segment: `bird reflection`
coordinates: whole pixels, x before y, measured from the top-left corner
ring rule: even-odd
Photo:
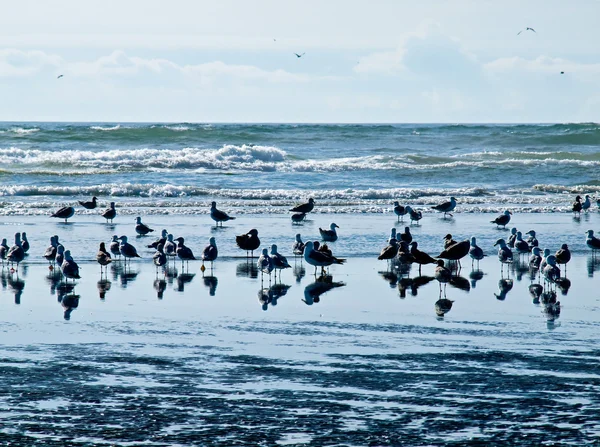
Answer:
[[[102,279],[97,282],[97,287],[99,294],[99,298],[104,301],[106,294],[106,292],[110,290],[112,283],[107,279]]]
[[[62,279],[62,275],[59,269],[54,269],[49,271],[49,273],[46,277],[46,281],[49,283],[50,287],[50,291],[51,295],[55,294],[58,286]]]
[[[126,288],[129,282],[130,282],[134,281],[137,277],[139,273],[139,271],[133,271],[129,269],[125,269],[120,275],[120,283],[122,288]]]
[[[494,293],[494,296],[499,300],[505,300],[506,298],[507,293],[512,289],[513,285],[513,280],[511,279],[507,279],[503,278],[498,281],[498,284],[499,290],[498,294]]]
[[[600,258],[599,258],[593,254],[587,258],[587,265],[588,277],[592,278],[594,275],[595,271],[599,268],[600,268]]]
[[[540,298],[543,292],[543,286],[538,283],[534,283],[529,286],[529,292],[533,299],[533,303],[537,305],[540,304]]]
[[[471,285],[471,288],[475,289],[476,287],[476,283],[480,280],[482,279],[485,274],[483,271],[479,270],[472,270],[469,276]]]
[[[258,269],[256,264],[253,260],[249,259],[239,263],[236,267],[236,276],[241,277],[248,277],[254,279],[258,278]]]
[[[299,262],[299,264],[295,263],[293,269],[293,275],[294,275],[296,279],[296,283],[300,284],[300,283],[302,279],[306,274],[306,270],[303,264]]]
[[[287,294],[287,292],[291,286],[280,283],[276,283],[268,288],[261,288],[258,293],[259,302],[261,303],[261,307],[264,311],[268,310],[269,306],[276,306],[278,303],[278,299]]]
[[[204,276],[203,274],[203,280],[204,284],[209,290],[209,295],[211,296],[215,296],[217,287],[218,285],[218,279],[217,277],[212,275],[210,276]]]
[[[521,281],[524,274],[530,271],[529,260],[528,258],[526,261],[521,260],[521,257],[516,257],[510,265],[510,269],[515,275],[517,281]]]
[[[190,283],[196,275],[195,273],[191,273],[185,272],[187,273],[182,273],[178,275],[176,279],[177,281],[177,291],[182,292],[184,292],[185,284]]]
[[[158,278],[154,280],[153,285],[153,286],[157,293],[157,297],[158,299],[162,299],[167,286],[167,282],[163,279],[158,279]]]
[[[346,284],[343,282],[334,282],[332,275],[322,275],[317,278],[315,282],[307,285],[304,290],[304,297],[302,300],[305,304],[310,305],[320,302],[320,296],[332,289],[345,286]]]
[[[417,296],[419,288],[435,279],[433,276],[420,275],[414,278],[404,277],[400,278],[397,285],[398,285],[399,294],[400,298],[406,298],[406,292],[409,288],[412,296]]]
[[[389,271],[379,271],[378,273],[385,281],[389,283],[390,288],[395,288],[398,284],[398,276],[396,273]]]
[[[435,311],[437,316],[441,318],[447,313],[451,310],[454,301],[446,298],[442,298],[441,295],[442,291],[440,289],[440,296],[438,300],[436,301],[435,306]]]
[[[14,300],[15,304],[21,304],[21,298],[25,285],[25,281],[18,276],[9,274],[7,279],[8,287],[14,295]]]
[[[72,311],[78,307],[80,295],[72,293],[71,294],[65,295],[62,299],[61,304],[64,310],[64,320],[70,320],[71,315]]]
[[[555,282],[558,288],[561,291],[562,295],[566,296],[571,286],[571,282],[568,278],[564,277],[559,277]]]
[[[470,291],[471,286],[469,280],[459,275],[455,274],[450,279],[449,284],[454,287],[461,290],[468,292]]]
[[[76,284],[70,283],[61,282],[57,287],[57,301],[62,304],[62,301],[66,296],[74,291],[75,285]]]

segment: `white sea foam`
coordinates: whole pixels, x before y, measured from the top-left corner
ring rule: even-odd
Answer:
[[[111,127],[93,126],[90,127],[91,130],[104,131],[112,131],[121,129],[121,125],[117,124],[117,125]]]
[[[10,128],[9,131],[10,132],[22,135],[32,134],[33,133],[38,132],[41,130],[38,128],[29,128],[13,127],[15,128]]]

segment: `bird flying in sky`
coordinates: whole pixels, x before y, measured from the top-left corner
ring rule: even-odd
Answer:
[[[57,79],[59,79],[63,77],[65,75],[61,74],[57,76]]]
[[[300,58],[306,54],[304,52],[300,54],[296,53],[294,53],[298,59],[299,58]]]
[[[524,31],[531,31],[535,33],[537,32],[532,28],[530,27],[526,27],[525,30],[522,30],[517,33],[517,35],[519,35]]]

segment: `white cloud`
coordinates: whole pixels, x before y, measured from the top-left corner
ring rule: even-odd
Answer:
[[[2,49],[0,52],[0,77],[18,77],[34,75],[44,69],[51,68],[56,68],[62,64],[62,58],[55,55],[45,53],[41,51],[24,51],[16,49]]]

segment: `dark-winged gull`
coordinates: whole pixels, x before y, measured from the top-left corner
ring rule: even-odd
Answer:
[[[72,258],[70,250],[65,250],[64,255],[64,259],[60,267],[63,275],[67,279],[80,279],[79,271],[79,267],[77,263]]]
[[[260,240],[258,237],[258,232],[256,229],[252,229],[247,233],[242,235],[236,236],[236,243],[240,249],[247,251],[246,252],[247,257],[250,251],[253,258],[253,251],[257,249],[260,245]]]
[[[106,220],[106,221],[110,220],[112,224],[113,220],[116,216],[115,202],[110,202],[110,207],[108,208],[102,213],[102,218],[103,216]]]
[[[507,245],[511,248],[515,248],[514,247],[516,239],[517,231],[518,231],[516,227],[514,227],[510,229],[511,233],[507,241]]]
[[[6,260],[7,254],[10,248],[7,244],[7,239],[3,238],[1,243],[0,244],[0,260],[2,261],[2,265],[4,265],[4,261]]]
[[[313,243],[314,249],[318,251],[326,254],[330,256],[332,256],[332,250],[328,247],[327,243],[323,243],[322,246],[319,241],[314,241]]]
[[[305,55],[305,52],[301,53],[294,53],[297,58],[300,58]]]
[[[529,258],[529,265],[530,269],[536,270],[539,269],[542,261],[541,249],[538,247],[533,247],[532,252]]]
[[[212,237],[209,239],[209,243],[204,249],[201,256],[203,262],[202,265],[204,268],[204,262],[206,261],[211,263],[211,271],[213,267],[213,262],[217,259],[218,255],[218,250],[215,239],[216,238]]]
[[[399,237],[396,238],[397,240],[402,241],[408,244],[410,244],[412,242],[413,238],[409,227],[405,227],[404,232],[399,234]]]
[[[551,252],[549,248],[545,248],[543,252],[542,259],[540,263],[540,270],[544,270],[543,269],[546,265],[546,261]]]
[[[263,248],[262,252],[257,261],[257,265],[258,269],[261,273],[261,281],[265,273],[269,275],[269,281],[271,281],[271,274],[274,268],[273,260],[271,258],[268,253],[268,248]]]
[[[343,264],[346,260],[341,258],[337,258],[329,255],[325,253],[314,250],[314,246],[312,241],[308,241],[305,246],[304,254],[304,258],[307,263],[315,267],[315,276],[317,267],[321,267],[323,272],[325,267],[327,267],[333,264]]]
[[[75,209],[71,206],[67,206],[67,207],[60,208],[60,209],[51,215],[51,217],[62,219],[64,219],[67,223],[67,219],[72,217],[75,213]]]
[[[194,256],[192,251],[189,247],[185,246],[183,237],[179,237],[175,239],[178,243],[176,250],[176,254],[178,258],[182,261],[182,269],[184,261],[188,264],[190,260],[196,260],[195,256]]]
[[[498,246],[498,258],[501,263],[501,268],[506,263],[512,263],[513,259],[513,254],[510,248],[506,244],[505,240],[501,238],[497,240],[494,244],[494,246]]]
[[[222,227],[223,222],[236,219],[235,218],[235,217],[230,216],[224,212],[217,209],[215,200],[211,204],[210,216],[215,222],[217,226],[220,222]]]
[[[517,232],[517,233],[515,242],[514,247],[518,254],[525,254],[530,252],[530,248],[529,245],[526,241],[522,239],[522,235],[520,231]]]
[[[594,234],[593,230],[588,230],[586,233],[587,237],[586,238],[586,245],[593,250],[593,254],[596,250],[600,250],[600,239],[596,238]]]
[[[578,214],[579,216],[583,207],[581,200],[582,200],[580,196],[578,195],[577,195],[574,202],[573,203],[572,208],[572,212]]]
[[[61,266],[64,260],[64,255],[65,249],[63,245],[58,243],[57,248],[55,260],[56,265],[59,267]]]
[[[396,260],[400,264],[404,266],[408,266],[414,262],[415,262],[415,259],[411,252],[410,248],[407,243],[403,241],[398,241],[398,251]]]
[[[14,244],[9,250],[6,257],[8,262],[17,264],[17,271],[20,262],[22,262],[25,256],[25,253],[22,247],[20,233],[15,233]]]
[[[279,270],[279,274],[281,277],[281,270],[288,268],[291,268],[291,266],[288,262],[286,257],[282,254],[278,253],[276,244],[272,244],[271,249],[270,256],[272,260],[275,271]]]
[[[120,249],[120,244],[119,239],[117,235],[113,235],[112,238],[111,242],[109,246],[110,252],[114,255],[119,257],[121,256]]]
[[[405,209],[409,215],[411,222],[416,222],[418,223],[422,218],[422,213],[423,212],[414,210],[411,206],[406,206]]]
[[[289,210],[290,211],[297,213],[308,213],[312,211],[314,207],[314,200],[313,198],[309,198],[307,203],[301,204],[294,207]]]
[[[23,250],[25,253],[26,255],[29,250],[30,246],[29,242],[27,238],[26,232],[22,232],[21,235],[21,243]]]
[[[393,210],[394,212],[397,216],[397,222],[400,222],[401,218],[403,219],[403,216],[407,214],[406,208],[404,206],[400,205],[398,201],[395,201]]]
[[[141,221],[141,217],[139,216],[134,220],[136,220],[136,224],[135,229],[136,233],[142,236],[154,231],[154,229],[152,229]]]
[[[460,259],[468,255],[471,247],[470,240],[464,240],[464,241],[453,243],[455,244],[450,245],[436,257],[439,258],[456,261],[458,262],[459,270],[461,267]]]
[[[78,203],[86,209],[95,209],[97,206],[97,197],[93,196],[91,201],[78,201]]]
[[[476,260],[479,266],[479,262],[482,258],[486,256],[481,248],[477,245],[475,237],[471,237],[470,244],[469,254],[472,259],[472,265],[473,267],[473,262]]]
[[[543,270],[543,275],[546,280],[551,283],[555,283],[559,279],[561,274],[560,269],[556,264],[556,258],[554,255],[550,255],[546,260],[546,265]]]
[[[101,268],[101,274],[102,276],[103,267],[108,266],[112,261],[111,256],[106,249],[105,244],[104,242],[100,242],[98,251],[96,257],[97,262],[100,264]]]
[[[296,256],[302,256],[304,252],[305,246],[304,242],[302,241],[300,233],[297,233],[295,237],[295,241],[292,248],[293,248],[293,254]]]
[[[529,236],[526,241],[531,249],[535,247],[539,246],[539,242],[536,237],[536,233],[535,230],[529,230],[526,234]]]
[[[453,238],[451,234],[446,234],[448,235],[444,236],[444,249],[446,249],[453,245],[457,243]]]
[[[119,246],[120,253],[124,258],[126,262],[132,258],[138,258],[142,257],[138,255],[137,251],[134,246],[129,243],[127,236],[121,236],[119,239],[121,242]]]
[[[397,240],[393,238],[389,240],[389,244],[381,250],[380,254],[377,259],[380,260],[386,260],[388,261],[395,258],[397,255],[398,251],[398,247]]]
[[[433,208],[433,209],[444,213],[444,219],[446,216],[446,214],[448,214],[452,217],[451,211],[452,212],[455,208],[457,203],[455,198],[454,197],[450,197],[450,201],[444,202],[440,204],[431,207]]]
[[[163,250],[164,246],[162,243],[157,245],[156,250],[156,251],[153,256],[153,262],[156,267],[156,272],[158,275],[158,269],[163,266],[167,264],[167,257]]]
[[[291,216],[292,223],[299,223],[303,221],[306,217],[307,214],[305,213],[296,213]]]
[[[168,233],[166,229],[161,230],[161,237],[153,242],[153,243],[148,245],[147,247],[150,248],[157,248],[159,244],[163,244],[163,248],[167,240],[167,237]]]
[[[50,264],[54,263],[54,262],[56,255],[57,250],[56,249],[58,244],[56,240],[55,236],[51,236],[50,241],[50,245],[46,250],[43,256]],[[3,242],[5,241],[4,239]]]
[[[410,252],[412,256],[414,261],[419,265],[419,274],[421,274],[421,266],[428,264],[434,264],[438,262],[428,254],[418,249],[418,243],[414,240],[410,245]]]
[[[440,259],[436,261],[437,265],[434,272],[434,278],[439,282],[440,290],[440,294],[442,290],[442,284],[444,284],[444,291],[447,283],[449,283],[452,278],[452,275],[450,270],[444,266],[444,260]]]
[[[496,219],[492,220],[491,223],[495,223],[498,226],[502,226],[505,228],[508,223],[510,222],[511,216],[512,213],[508,210],[505,210],[503,214],[499,215]]]
[[[561,245],[561,247],[555,254],[556,263],[559,264],[564,264],[565,266],[565,274],[566,272],[566,265],[571,259],[571,254],[568,246],[566,243]]]
[[[330,229],[329,230],[320,228],[319,229],[320,234],[323,241],[329,242],[333,242],[337,240],[338,236],[336,231],[337,230],[335,229],[340,227],[335,223],[331,223],[330,225]]]

